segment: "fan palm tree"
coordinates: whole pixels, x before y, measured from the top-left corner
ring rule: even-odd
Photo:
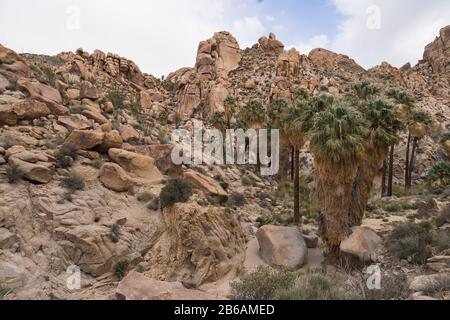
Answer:
[[[280,168],[278,176],[278,180],[282,180],[286,178],[288,173],[289,163],[289,154],[291,146],[287,137],[287,136],[282,129],[282,116],[286,111],[289,107],[288,103],[282,99],[277,99],[270,105],[267,112],[268,122],[268,126],[273,129],[280,129]]]
[[[390,146],[399,142],[399,132],[404,128],[395,109],[394,105],[385,100],[377,98],[360,105],[360,110],[364,117],[367,121],[369,130],[366,138],[368,142],[365,148],[362,159],[357,172],[352,191],[352,200],[349,212],[349,221],[351,226],[357,226],[361,225],[370,195],[374,180],[377,174],[388,156]]]
[[[354,88],[355,91],[357,96],[360,100],[367,101],[371,98],[377,95],[380,91],[380,89],[376,86],[367,81],[365,81],[355,85]]]
[[[405,92],[394,88],[387,91],[387,96],[393,100],[396,104],[399,111],[399,114],[404,121],[409,124],[411,121],[411,117],[415,107],[415,102],[413,98]],[[405,188],[407,188],[410,169],[409,167],[410,163],[410,152],[412,140],[412,134],[408,129],[408,135],[406,152],[405,163]],[[395,145],[392,145],[391,149],[389,182],[388,191],[388,196],[392,196],[392,184],[393,176],[392,178],[393,170],[392,168],[393,164],[394,151]]]
[[[314,158],[316,173],[316,194],[319,201],[322,217],[319,233],[329,249],[329,258],[333,259],[339,256],[339,247],[341,242],[349,234],[348,212],[351,202],[351,194],[354,181],[364,144],[365,128],[366,124],[358,110],[350,106],[346,101],[336,101],[329,107],[313,116],[309,136],[311,140],[310,148]]]
[[[406,183],[406,190],[410,189],[412,185],[412,174],[414,170],[415,165],[416,153],[418,147],[419,141],[425,137],[429,130],[429,128],[432,123],[432,119],[431,115],[427,112],[423,111],[415,111],[411,116],[411,120],[408,127],[409,131],[409,135],[411,136],[413,141],[411,155],[406,159],[409,159],[408,169]]]
[[[239,115],[241,120],[245,123],[247,128],[254,129],[260,129],[266,120],[265,116],[266,112],[262,104],[257,100],[252,100],[246,104],[245,108],[241,111]]]

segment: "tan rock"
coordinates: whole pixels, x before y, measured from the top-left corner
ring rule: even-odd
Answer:
[[[134,184],[133,180],[119,165],[111,163],[107,163],[102,166],[100,171],[99,178],[105,187],[114,191],[119,192],[125,192],[132,188]]]
[[[276,53],[276,54],[280,54],[284,52],[284,44],[276,39],[276,35],[274,33],[270,33],[268,39],[267,37],[263,37],[258,40],[260,46],[263,50]]]
[[[95,86],[91,83],[88,81],[84,81],[81,83],[80,92],[80,98],[82,99],[87,98],[92,100],[96,100],[98,97],[97,90]]]
[[[104,113],[105,112],[109,114],[112,114],[114,111],[114,107],[112,103],[110,102],[106,102],[103,106]]]
[[[365,227],[354,227],[350,236],[341,243],[340,248],[341,252],[357,258],[363,262],[376,262],[375,250],[382,243],[382,239],[372,229]]]
[[[12,233],[7,229],[3,228],[0,228],[0,249],[5,250],[11,248],[15,243],[17,239],[16,235]]]
[[[7,160],[12,156],[16,154],[18,154],[26,151],[26,150],[23,146],[19,145],[15,145],[17,146],[13,146],[7,149],[5,153],[5,159]]]
[[[214,282],[241,267],[244,259],[246,242],[245,235],[241,225],[235,215],[227,214],[224,208],[214,207],[203,208],[195,203],[180,203],[164,210],[163,216],[166,228],[164,233],[149,253],[145,257],[150,265],[149,275],[158,279],[164,279],[170,281],[187,281],[199,285],[209,282]]]
[[[184,173],[185,179],[192,183],[193,186],[209,195],[224,197],[228,197],[228,193],[223,189],[217,181],[211,178],[193,170],[190,170]]]
[[[93,120],[97,123],[101,125],[109,122],[107,118],[106,118],[101,114],[100,113],[89,110],[85,110],[81,113],[89,119]]]
[[[153,181],[161,181],[163,178],[160,172],[156,167],[154,159],[150,157],[127,151],[120,149],[109,149],[108,154],[113,161],[117,163],[127,171],[139,177]]]
[[[128,125],[123,125],[119,127],[119,131],[122,137],[123,141],[128,142],[138,141],[140,139],[140,135],[132,126]]]
[[[86,150],[90,150],[102,144],[104,136],[103,132],[94,131],[90,130],[74,130],[65,141],[64,145],[69,145],[77,147],[79,149]]]
[[[170,144],[155,144],[153,145],[145,145],[135,146],[134,151],[137,153],[149,156],[153,158],[157,167],[163,174],[168,175],[172,174],[177,175],[182,175],[182,165],[175,165],[172,160],[171,156],[174,145]]]
[[[67,97],[68,95],[69,100],[79,100],[80,98],[80,90],[76,89],[69,89],[66,91]]]
[[[34,163],[21,160],[17,155],[14,155],[9,158],[8,162],[10,166],[14,168],[20,173],[22,178],[38,183],[47,184],[52,180],[53,174],[52,166],[46,162],[36,162]]]
[[[51,113],[46,104],[35,100],[27,100],[11,105],[0,105],[0,123],[11,125],[16,125],[18,121],[23,120],[32,120],[47,116]]]
[[[0,74],[0,94],[4,92],[6,89],[7,88],[9,87],[10,83],[5,77]]]
[[[119,148],[122,146],[123,142],[122,138],[120,134],[117,130],[111,130],[113,131],[106,132],[102,144],[97,149],[101,152],[107,152],[109,149],[114,148]]]
[[[297,270],[306,265],[308,256],[308,249],[304,240],[297,227],[283,227],[267,225],[259,229],[256,235],[260,246],[260,254],[263,260],[271,266],[277,268],[283,267],[293,271]]]
[[[135,300],[139,301],[146,300],[186,300],[190,301],[195,300],[222,300],[223,298],[197,290],[188,289],[184,288],[181,282],[165,282],[156,280],[137,272],[131,271],[119,284],[116,291],[116,296],[118,300]]]
[[[84,116],[77,114],[73,114],[75,115],[66,116],[62,116],[58,117],[58,123],[59,123],[68,129],[69,131],[80,130],[92,129],[93,127],[93,122],[89,120]]]

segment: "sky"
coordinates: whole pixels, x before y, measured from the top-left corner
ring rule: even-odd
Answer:
[[[349,55],[366,69],[386,61],[398,67],[408,62],[414,65],[422,57],[425,46],[434,40],[442,27],[450,24],[450,0],[226,0],[41,0],[37,1],[21,0],[0,0],[0,43],[20,53],[26,52],[53,55],[63,51],[75,51],[78,47],[90,52],[96,49],[116,53],[136,62],[142,71],[157,76],[165,75],[182,67],[194,66],[198,43],[213,36],[214,32],[226,30],[234,34],[242,49],[251,46],[262,36],[274,32],[287,49],[294,47],[304,54],[318,47]]]

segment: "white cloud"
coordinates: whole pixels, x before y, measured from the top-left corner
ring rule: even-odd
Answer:
[[[256,15],[252,17],[245,17],[240,20],[235,20],[232,32],[239,41],[241,48],[250,46],[257,42],[258,38],[262,36],[264,32],[265,28],[262,22]]]
[[[184,66],[194,66],[197,46],[200,41],[210,38],[217,31],[230,30],[233,25],[233,19],[228,17],[233,17],[239,0],[179,0],[175,1],[155,0],[112,1],[108,0],[61,0],[57,1],[45,0],[38,1],[16,0],[0,0],[0,43],[20,52],[27,52],[47,54],[56,54],[62,51],[74,51],[80,47],[91,52],[95,49],[113,52],[133,60],[141,67],[142,71],[161,76]],[[251,29],[240,31],[244,36],[249,32],[261,29],[256,19],[250,19],[240,27]],[[79,9],[79,17],[76,10],[66,10],[73,6]],[[74,21],[79,23],[80,28],[76,28]]]
[[[266,18],[267,21],[272,22],[276,19],[272,16],[270,15],[267,15]]]
[[[327,35],[323,34],[319,35],[316,35],[311,38],[306,42],[301,42],[296,45],[292,46],[294,47],[302,54],[309,54],[310,51],[316,48],[327,48],[330,42],[330,41]]]
[[[332,50],[349,55],[364,67],[368,68],[386,61],[398,67],[407,62],[415,63],[422,58],[424,47],[438,35],[440,29],[450,23],[450,1],[446,0],[413,1],[399,0],[332,0],[338,12],[346,17],[338,27],[338,33],[331,46]]]
[[[272,25],[272,30],[275,31],[281,31],[285,29],[284,25],[274,25],[273,27]]]

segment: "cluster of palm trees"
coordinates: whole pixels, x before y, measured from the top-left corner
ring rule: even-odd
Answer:
[[[214,114],[210,119],[210,124],[223,130],[232,126],[229,120],[234,117],[238,118],[233,127],[248,128],[259,128],[266,123],[269,127],[281,129],[280,155],[286,157],[290,152],[283,152],[292,148],[292,161],[294,189],[294,223],[301,224],[300,205],[300,161],[299,157],[300,151],[309,140],[309,148],[314,158],[315,169],[316,197],[321,213],[319,233],[328,247],[330,258],[339,256],[339,245],[351,231],[352,227],[361,225],[376,176],[383,167],[383,192],[387,191],[386,195],[392,195],[393,168],[395,147],[399,142],[402,134],[406,129],[409,135],[405,165],[405,188],[411,187],[417,148],[421,139],[427,134],[432,119],[425,111],[416,111],[414,101],[407,93],[396,89],[391,89],[384,92],[378,87],[368,82],[362,82],[354,86],[354,93],[336,97],[326,94],[313,97],[304,90],[299,91],[293,104],[282,100],[275,100],[266,110],[261,103],[255,100],[251,101],[236,115],[236,100],[228,97],[225,101],[225,112]],[[281,173],[287,172],[283,167],[287,159],[281,159]],[[389,174],[386,180],[387,170]]]

